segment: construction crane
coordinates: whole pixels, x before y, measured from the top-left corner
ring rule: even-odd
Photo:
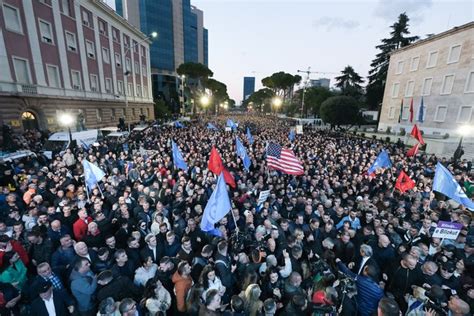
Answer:
[[[310,75],[313,74],[335,74],[337,73],[329,72],[323,72],[311,71],[311,67],[307,67],[309,68],[306,70],[297,70],[298,73],[304,73],[307,75],[303,85],[302,103],[301,110],[301,118],[303,118],[304,114],[304,109],[305,93],[306,87],[310,80]]]

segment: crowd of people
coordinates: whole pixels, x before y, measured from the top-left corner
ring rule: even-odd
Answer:
[[[102,142],[89,147],[75,146],[43,165],[30,157],[4,168],[0,183],[0,309],[2,315],[173,315],[469,315],[474,309],[474,228],[471,211],[432,190],[434,170],[438,161],[448,168],[471,196],[472,165],[467,160],[455,161],[422,153],[407,159],[404,146],[334,132],[307,128],[291,142],[288,138],[291,122],[271,117],[234,115],[240,127],[234,131],[224,130],[227,117],[212,117],[186,123],[184,127],[156,126],[131,136],[126,147]],[[199,226],[208,200],[216,186],[217,176],[208,170],[208,158],[214,145],[237,185],[227,187],[233,208],[216,226],[221,236],[203,232]],[[291,149],[304,166],[304,175],[294,176],[267,168],[265,148],[269,140]],[[85,158],[107,173],[95,188],[86,188],[82,163]],[[456,240],[433,238],[433,233],[439,221],[457,222],[463,226]],[[393,166],[368,175],[367,170],[383,148],[389,153]],[[402,169],[417,183],[415,188],[403,194],[394,188],[396,178]],[[245,171],[235,149],[235,136],[242,140],[252,163],[249,172]],[[188,166],[186,171],[174,167],[171,145],[173,141],[177,144]],[[264,190],[271,190],[267,200],[258,206],[258,196]],[[206,129],[207,122],[212,122],[219,130]],[[246,126],[255,140],[248,142]]]

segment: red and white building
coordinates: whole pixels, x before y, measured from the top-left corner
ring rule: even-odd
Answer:
[[[102,1],[96,0],[1,0],[0,5],[0,124],[7,124],[16,129],[37,127],[41,129],[55,130],[60,128],[57,121],[58,115],[65,111],[74,114],[82,113],[85,120],[85,124],[88,128],[116,125],[120,117],[125,117],[127,122],[136,122],[142,114],[150,119],[154,116],[151,84],[149,46],[149,37],[130,24]]]

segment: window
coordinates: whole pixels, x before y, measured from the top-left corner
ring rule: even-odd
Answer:
[[[19,11],[18,9],[9,5],[3,4],[3,11],[6,29],[12,31],[19,33],[23,33],[21,20],[20,16]]]
[[[103,22],[105,21],[99,19],[98,21],[99,33],[103,35],[107,36],[107,27],[106,22]]]
[[[102,110],[100,109],[96,109],[96,117],[98,122],[101,122],[102,120]]]
[[[52,33],[51,24],[45,21],[41,20],[39,20],[39,24],[41,36],[41,40],[46,43],[53,44],[53,38]]]
[[[409,116],[409,108],[411,107],[407,106],[404,106],[403,109],[402,116],[402,120],[408,120]]]
[[[404,63],[403,61],[399,61],[397,64],[397,67],[396,74],[401,74],[403,71]]]
[[[119,95],[123,95],[124,94],[124,90],[123,81],[120,81],[119,79],[118,84],[118,93]]]
[[[87,11],[83,10],[82,13],[82,19],[83,25],[87,26],[91,26],[90,23],[89,11],[88,13]]]
[[[132,95],[132,90],[133,88],[132,83],[128,83],[127,95],[130,96]]]
[[[47,65],[47,69],[48,81],[50,87],[60,88],[59,79],[59,69],[57,66],[53,65]]]
[[[31,78],[29,68],[28,60],[20,58],[14,57],[13,58],[13,62],[16,79],[18,83],[30,84],[31,82]]]
[[[148,91],[146,86],[143,86],[143,94],[144,98],[148,98]]]
[[[112,27],[112,35],[113,41],[118,42],[118,33],[117,29],[116,29]]]
[[[95,59],[95,52],[94,43],[86,40],[86,46],[87,56],[90,58]]]
[[[394,119],[395,117],[395,107],[391,107],[390,106],[388,115],[389,119]]]
[[[138,44],[136,41],[133,41],[133,48],[135,53],[136,53],[140,52],[137,50],[139,49]]]
[[[131,71],[131,62],[130,58],[127,57],[126,60],[126,71]]]
[[[435,115],[434,121],[437,122],[444,122],[447,114],[447,106],[439,105],[436,110]]]
[[[110,64],[110,60],[109,49],[108,49],[104,47],[102,49],[102,54],[104,63]]]
[[[473,93],[474,91],[474,71],[471,71],[468,75],[466,81],[465,93]]]
[[[136,96],[141,97],[141,87],[142,86],[138,85],[137,86]]]
[[[77,50],[75,35],[76,34],[71,33],[66,31],[65,33],[66,37],[66,42],[67,48],[69,51],[76,52]]]
[[[418,68],[420,60],[420,58],[418,55],[417,57],[413,57],[411,60],[410,71],[416,71]]]
[[[146,57],[146,50],[144,46],[141,46],[141,53],[142,57]]]
[[[105,78],[105,89],[107,93],[111,93],[112,91],[111,85],[112,86],[111,78]]]
[[[71,70],[72,78],[73,89],[80,90],[82,89],[81,80],[81,74],[79,71]]]
[[[146,69],[145,65],[142,65],[142,75],[146,77],[147,75]]]
[[[50,5],[51,7],[51,0],[40,0],[39,2],[43,3],[44,4]]]
[[[66,15],[69,16],[71,16],[69,0],[61,0],[61,4],[62,4],[61,8],[61,12]]]
[[[139,66],[138,62],[136,62],[134,63],[135,69],[135,74],[139,74],[139,70],[140,72],[139,67]]]
[[[458,62],[460,58],[461,50],[461,45],[453,45],[455,46],[451,46],[450,49],[447,62],[449,64]]]
[[[448,75],[444,76],[442,85],[441,92],[440,94],[444,95],[445,94],[451,94],[454,82],[454,74],[450,75]]]
[[[400,84],[398,83],[394,83],[392,87],[392,98],[394,98],[398,97],[399,92],[399,88]]]
[[[90,74],[91,91],[98,91],[98,76],[94,74]]]
[[[406,86],[405,95],[407,97],[409,97],[413,96],[414,90],[414,82],[415,81],[412,80],[408,81]]]
[[[457,123],[469,123],[471,120],[472,110],[472,106],[461,106],[458,115]]]
[[[436,66],[437,62],[438,55],[438,51],[432,51],[434,52],[430,52],[428,55],[427,65],[426,68],[431,68]]]
[[[117,67],[121,67],[121,57],[119,53],[115,53],[115,62]]]
[[[426,96],[431,94],[431,88],[433,80],[433,78],[425,78],[423,82],[422,93],[422,95]]]

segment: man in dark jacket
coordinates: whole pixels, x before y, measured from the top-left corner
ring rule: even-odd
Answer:
[[[64,316],[72,314],[74,311],[74,302],[71,298],[66,296],[61,292],[53,289],[53,284],[49,281],[43,281],[35,287],[36,292],[39,296],[32,302],[31,307],[35,315],[40,316],[46,316],[51,315],[54,310],[56,316]]]
[[[98,284],[96,297],[98,302],[100,302],[108,297],[112,297],[116,301],[120,301],[127,297],[131,297],[137,300],[140,300],[140,291],[133,283],[129,278],[121,276],[114,277],[111,270],[105,270],[100,273],[97,278],[97,284]]]
[[[234,293],[231,293],[234,284],[234,280],[232,274],[234,272],[236,267],[231,265],[230,259],[228,255],[228,245],[226,241],[220,241],[217,246],[218,251],[215,258],[215,267],[217,274],[220,278],[222,283],[226,288],[226,293],[229,298]]]

